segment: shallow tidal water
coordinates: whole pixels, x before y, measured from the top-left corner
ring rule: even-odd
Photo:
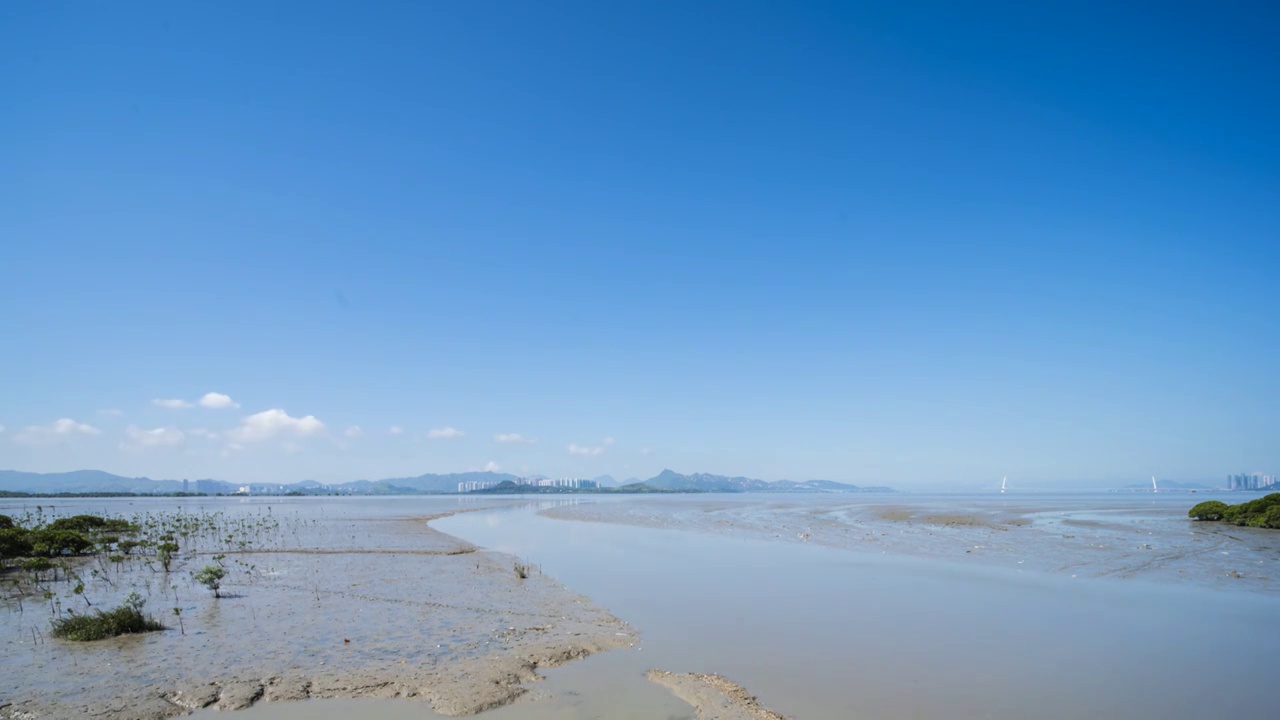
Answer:
[[[542,572],[631,625],[641,636],[636,647],[608,651],[549,670],[517,703],[479,714],[484,719],[693,718],[693,709],[643,677],[647,669],[724,674],[758,696],[765,706],[798,720],[849,718],[1169,718],[1270,717],[1273,704],[1268,681],[1280,663],[1280,594],[1274,593],[1280,533],[1188,524],[1184,510],[1203,497],[1079,496],[686,496],[517,500],[507,508],[496,498],[271,499],[276,509],[327,522],[335,531],[307,538],[307,544],[421,548],[412,528],[371,535],[345,518],[397,518],[470,510],[431,522],[432,527],[469,543],[538,564]],[[359,718],[366,720],[437,717],[420,701],[362,699],[260,704],[244,712],[244,718]],[[409,604],[417,618],[388,616],[367,624],[370,639],[384,628],[395,628],[394,647],[405,648],[448,616]],[[354,559],[362,583],[394,570]],[[448,582],[442,596],[438,577],[430,602],[452,606]],[[76,512],[100,512],[105,501],[76,501]],[[350,647],[294,647],[288,653],[349,651]],[[413,576],[394,578],[407,598],[415,596]],[[209,500],[209,505],[224,509],[235,500]],[[322,606],[303,591],[303,606]],[[474,589],[457,588],[458,597],[474,596]]]
[[[806,515],[849,499],[790,497],[777,509],[778,498],[681,496],[652,503],[668,518],[697,516],[704,505],[727,506],[748,520],[735,536],[735,522],[717,511],[716,521],[672,522],[664,528],[558,520],[577,508],[596,518],[627,511],[627,500],[526,509],[478,512],[442,519],[433,525],[476,544],[525,557],[640,629],[641,649],[608,653],[596,669],[585,664],[558,669],[550,684],[588,689],[608,672],[643,684],[644,669],[720,673],[748,687],[766,706],[795,718],[1191,718],[1270,715],[1273,701],[1269,680],[1280,661],[1280,597],[1252,586],[1220,585],[1215,579],[1242,561],[1276,563],[1266,534],[1231,551],[1175,552],[1208,576],[1166,571],[1146,558],[1152,550],[1192,541],[1184,510],[1195,496],[1156,501],[1116,496],[1001,500],[1034,520],[1001,532],[982,524],[933,530],[998,534],[1023,560],[999,564],[869,550],[859,541],[845,549],[763,539],[744,525],[796,513]],[[1049,541],[1060,523],[1088,515],[1099,516],[1112,549],[1080,550],[1065,540]],[[933,512],[968,512],[984,503],[970,498],[896,498],[864,501],[873,506],[888,502]],[[890,533],[902,523],[869,521],[867,513],[852,513],[850,521],[865,531]],[[1150,577],[1110,569],[1153,566]],[[1107,569],[1094,578],[1088,572],[1094,564]],[[1027,559],[1043,570],[1024,571]]]

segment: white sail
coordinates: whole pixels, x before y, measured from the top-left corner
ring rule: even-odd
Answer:
[[[1002,479],[1001,493],[1005,492],[1007,488],[1007,476]]]
[[[1158,488],[1155,476],[1152,476],[1153,489],[1153,493],[1154,493],[1158,492]]]

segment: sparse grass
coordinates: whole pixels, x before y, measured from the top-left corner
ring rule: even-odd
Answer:
[[[297,544],[300,530],[309,523],[296,517],[278,517],[267,507],[266,512],[229,514],[222,511],[185,512],[181,509],[137,513],[128,518],[79,514],[60,518],[47,507],[36,506],[19,514],[0,515],[0,569],[4,582],[0,587],[0,605],[14,613],[32,609],[27,600],[42,600],[53,618],[65,615],[64,604],[96,605],[104,595],[114,598],[120,588],[146,588],[168,596],[171,589],[176,604],[178,589],[173,575],[181,572],[220,596],[220,586],[235,574],[242,582],[253,583],[258,568],[238,558],[226,563],[226,552],[242,552],[262,546],[280,547],[291,540]],[[196,579],[201,567],[186,568],[198,555],[211,554],[219,571]]]
[[[108,611],[98,611],[88,614],[75,614],[53,620],[51,635],[56,638],[77,641],[94,641],[127,634],[164,630],[165,626],[154,618],[143,613],[142,609],[144,602],[136,593],[131,593],[123,605]]]
[[[533,566],[524,563],[516,562],[513,567],[513,569],[517,577],[522,580],[528,578],[533,570]]]

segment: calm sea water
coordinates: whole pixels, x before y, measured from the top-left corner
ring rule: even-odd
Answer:
[[[735,511],[728,516],[755,519],[819,510],[850,501],[849,497],[677,496],[641,501],[674,516],[701,515],[713,503],[716,523],[690,523],[697,531],[551,519],[529,509],[464,514],[436,522],[438,528],[482,546],[522,556],[638,627],[644,640],[641,652],[616,653],[561,671],[552,682],[580,690],[611,681],[616,702],[630,701],[625,681],[650,668],[724,674],[741,683],[776,710],[800,718],[1191,718],[1270,715],[1274,709],[1269,680],[1280,663],[1280,600],[1272,593],[1225,590],[1191,581],[1072,577],[1072,573],[1023,572],[1024,565],[996,566],[856,549],[840,549],[725,535],[733,524],[721,511],[726,504]],[[1188,533],[1185,510],[1198,495],[1160,498],[1110,494],[1094,496],[979,497],[947,496],[866,498],[852,501],[926,507],[936,511],[965,512],[997,502],[1052,518],[1103,518],[1107,524],[1130,525],[1150,544]],[[1025,557],[1052,552],[1038,536]],[[609,499],[624,508],[633,499]],[[1129,544],[1121,552],[1147,552]]]

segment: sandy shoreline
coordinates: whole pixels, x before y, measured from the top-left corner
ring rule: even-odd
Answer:
[[[269,547],[234,552],[237,560],[255,571],[233,574],[224,587],[229,597],[217,601],[190,583],[188,570],[209,560],[192,556],[168,577],[138,569],[133,584],[145,583],[151,599],[147,608],[171,628],[166,631],[79,645],[30,635],[28,626],[47,628],[50,610],[31,600],[22,612],[9,611],[3,627],[6,659],[0,663],[6,681],[0,691],[0,718],[61,718],[158,719],[187,714],[200,708],[243,709],[257,704],[323,698],[404,698],[426,701],[441,715],[469,715],[518,700],[539,677],[537,671],[606,650],[632,646],[637,636],[626,624],[540,573],[521,580],[513,571],[514,556],[482,550],[429,527],[426,520],[334,518],[301,525],[294,548]],[[124,583],[113,589],[95,588],[95,604],[107,605]],[[182,607],[182,631],[167,609]]]

